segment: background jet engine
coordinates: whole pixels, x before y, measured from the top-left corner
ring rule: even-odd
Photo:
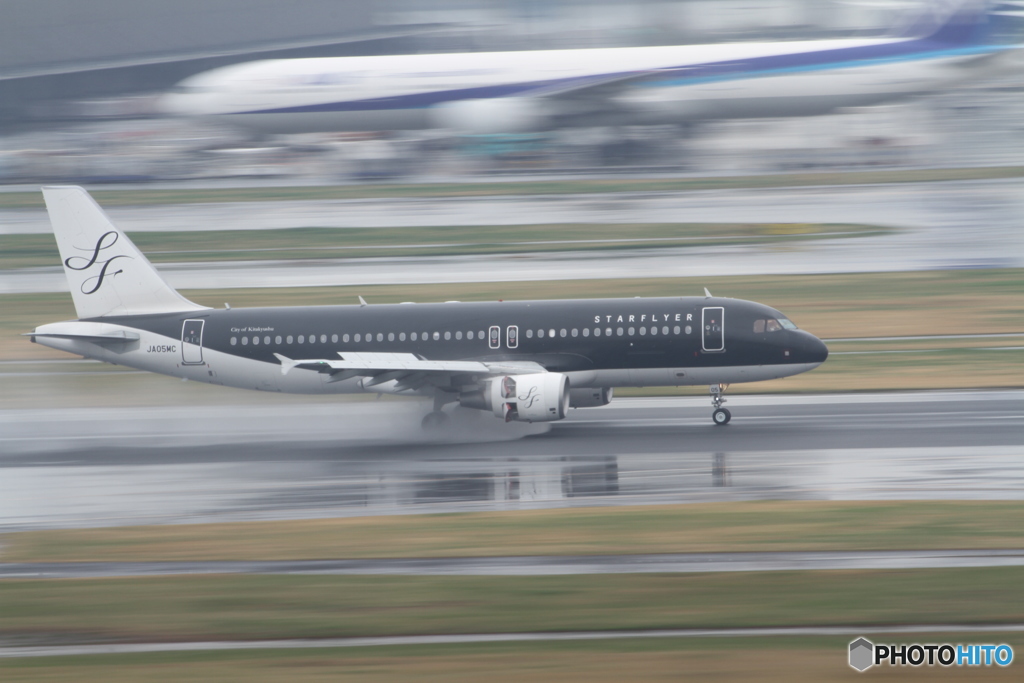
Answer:
[[[548,117],[541,104],[536,100],[524,98],[509,97],[502,98],[467,100],[457,101],[438,105],[431,110],[431,122],[433,126],[446,129],[463,134],[493,134],[530,132],[544,129],[548,123]]]

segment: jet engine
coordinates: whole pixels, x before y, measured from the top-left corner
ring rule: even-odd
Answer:
[[[460,396],[460,404],[464,407],[492,411],[494,415],[507,421],[544,422],[564,419],[569,409],[570,393],[568,377],[561,373],[537,373],[498,377],[489,381],[481,391],[465,393]]]
[[[570,407],[574,408],[597,407],[607,405],[611,402],[613,395],[613,387],[597,387],[595,388],[576,388],[570,390]]]
[[[510,97],[502,98],[463,100],[437,105],[431,110],[430,119],[434,127],[443,128],[466,134],[492,134],[529,132],[543,129],[547,122],[547,116],[538,103],[532,99]]]

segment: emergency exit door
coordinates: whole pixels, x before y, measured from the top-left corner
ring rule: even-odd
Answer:
[[[204,324],[204,320],[185,320],[183,324],[181,343],[182,360],[183,364],[203,364],[202,347],[202,340]]]
[[[724,351],[724,307],[705,307],[702,312],[702,347],[705,352],[719,352]]]

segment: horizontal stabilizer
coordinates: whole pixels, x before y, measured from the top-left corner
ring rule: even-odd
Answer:
[[[70,321],[69,322],[55,323],[39,326],[32,332],[22,334],[34,338],[39,337],[85,341],[99,344],[124,343],[139,341],[140,336],[137,332],[125,329],[119,326],[101,323]]]

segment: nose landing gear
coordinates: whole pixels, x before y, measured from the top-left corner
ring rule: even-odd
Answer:
[[[709,386],[709,393],[710,393],[714,410],[712,414],[713,422],[717,425],[727,425],[731,419],[731,411],[721,406],[728,401],[722,395],[729,386],[726,384],[714,384]]]

